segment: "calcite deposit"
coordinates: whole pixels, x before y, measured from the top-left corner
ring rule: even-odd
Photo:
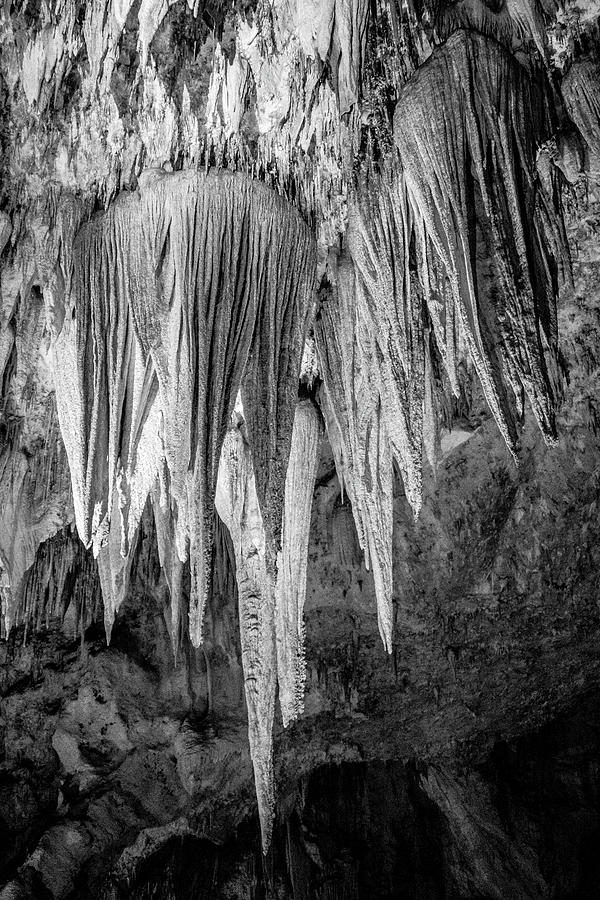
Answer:
[[[589,872],[546,865],[545,837],[521,819],[545,815],[544,798],[527,813],[508,802],[505,821],[488,789],[490,767],[503,780],[493,745],[517,740],[537,760],[537,737],[553,716],[571,716],[580,696],[596,711],[598,387],[600,116],[600,7],[568,0],[376,0],[234,0],[23,0],[0,8],[0,771],[1,897],[189,896],[176,871],[194,846],[231,880],[213,874],[214,896],[349,897],[394,896],[390,861],[403,853],[385,838],[387,864],[347,862],[345,831],[330,846],[317,822],[354,780],[399,822],[381,798],[387,777],[421,853],[422,828],[435,834],[440,877],[400,868],[413,896],[586,896]],[[338,767],[320,801],[310,797],[321,767]],[[586,814],[576,820],[583,845],[593,831]],[[511,815],[526,836],[521,847],[506,823]]]

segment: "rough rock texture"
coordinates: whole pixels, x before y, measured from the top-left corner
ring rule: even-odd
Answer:
[[[594,5],[520,0],[405,3],[344,0],[326,3],[43,2],[4,4],[0,13],[0,595],[3,616],[0,640],[0,898],[183,896],[392,897],[400,882],[413,897],[592,897],[598,867],[588,848],[597,837],[597,747],[598,663],[598,375],[600,338],[598,36]]]

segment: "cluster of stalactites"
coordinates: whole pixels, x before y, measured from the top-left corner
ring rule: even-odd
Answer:
[[[338,472],[351,501],[359,539],[367,565],[373,573],[377,601],[379,630],[385,647],[391,653],[393,624],[392,533],[393,460],[398,465],[415,517],[420,511],[422,496],[422,450],[424,442],[432,462],[435,455],[432,422],[434,418],[427,376],[430,365],[425,330],[422,298],[417,280],[411,275],[410,248],[411,215],[399,180],[393,178],[378,180],[375,191],[351,203],[347,236],[348,254],[339,265],[331,299],[323,304],[315,330],[323,386],[321,397]]]
[[[359,542],[364,552],[366,565],[372,570],[377,601],[379,631],[386,650],[391,653],[393,623],[392,580],[393,482],[391,448],[380,389],[378,358],[368,311],[358,300],[357,279],[353,264],[345,259],[338,270],[338,282],[329,301],[322,304],[315,328],[315,336],[323,384],[321,402],[338,473],[351,501]]]
[[[457,388],[457,344],[463,342],[481,381],[488,404],[511,451],[515,454],[518,443],[516,424],[522,415],[525,394],[547,441],[555,439],[554,405],[557,391],[555,354],[557,341],[556,301],[559,279],[567,261],[560,221],[542,190],[535,168],[537,144],[549,136],[547,86],[542,71],[523,66],[497,43],[478,34],[459,31],[452,36],[406,86],[395,112],[394,125],[421,262],[421,279],[435,338],[452,387]]]
[[[533,67],[524,68],[494,40],[460,31],[454,34],[407,83],[395,112],[395,136],[400,158],[398,168],[361,192],[350,205],[346,252],[337,267],[329,299],[322,303],[315,331],[323,383],[322,402],[340,478],[351,500],[359,539],[374,577],[380,630],[385,647],[391,649],[392,611],[392,459],[402,475],[406,496],[416,516],[421,506],[423,451],[434,466],[438,441],[435,391],[431,353],[432,341],[446,372],[450,389],[459,396],[459,367],[465,358],[476,371],[491,410],[511,452],[517,454],[518,428],[526,395],[547,442],[555,439],[554,406],[558,390],[556,363],[556,296],[560,278],[568,264],[560,219],[543,192],[535,171],[536,143],[548,137],[545,77]]]
[[[180,563],[189,558],[191,574],[189,635],[196,646],[201,641],[204,602],[209,587],[213,507],[221,445],[233,404],[247,371],[257,382],[244,381],[244,402],[253,427],[253,453],[260,459],[262,480],[258,493],[271,542],[281,524],[286,469],[292,435],[293,414],[305,334],[311,310],[315,265],[314,239],[296,211],[273,192],[243,176],[188,172],[170,176],[148,172],[137,195],[122,198],[81,230],[71,250],[63,248],[59,272],[46,296],[52,320],[57,409],[71,472],[76,523],[81,538],[97,554],[105,598],[107,632],[127,586],[128,557],[147,498],[151,496],[157,518],[161,556],[176,599],[179,593]]]
[[[275,575],[268,562],[266,529],[258,495],[255,468],[242,401],[239,395],[221,451],[215,502],[216,509],[231,535],[235,559],[243,669],[248,716],[249,743],[253,764],[264,852],[270,844],[274,811],[272,734],[277,686],[285,726],[302,711],[305,679],[303,610],[306,590],[306,575],[313,486],[318,462],[321,428],[319,416],[311,401],[300,401],[295,410],[289,465],[285,486],[285,499],[281,532],[281,548]]]

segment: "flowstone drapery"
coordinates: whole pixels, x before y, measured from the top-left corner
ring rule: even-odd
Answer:
[[[153,172],[142,178],[139,195],[124,197],[82,229],[75,242],[71,268],[62,273],[66,299],[58,317],[56,297],[52,305],[58,413],[72,474],[76,522],[81,537],[102,558],[113,546],[117,497],[122,520],[121,553],[126,556],[149,492],[161,482],[161,507],[170,510],[179,559],[191,559],[190,636],[195,645],[201,642],[203,610],[208,587],[212,546],[212,514],[220,450],[229,415],[250,355],[253,376],[261,382],[261,390],[245,398],[251,419],[263,423],[262,400],[278,424],[275,455],[271,450],[269,429],[255,431],[254,448],[259,458],[276,456],[278,470],[285,472],[292,430],[291,415],[311,301],[314,273],[314,240],[299,215],[273,192],[243,176],[189,172],[170,176]],[[264,492],[265,516],[280,521],[284,491]],[[260,325],[265,321],[277,328],[274,346],[264,355]],[[114,552],[110,575],[102,580],[116,584]],[[274,367],[275,349],[280,370]]]
[[[351,502],[360,545],[365,555],[366,566],[372,570],[376,592],[379,630],[386,650],[391,653],[393,620],[392,585],[393,478],[391,449],[380,392],[379,373],[371,323],[367,308],[358,302],[355,269],[346,258],[338,269],[338,281],[329,300],[323,303],[315,327],[316,343],[323,383],[321,401],[328,433],[341,483],[347,492]]]
[[[556,359],[556,295],[568,263],[560,218],[541,188],[535,169],[536,147],[549,133],[548,110],[549,88],[536,65],[523,66],[495,41],[476,33],[456,31],[406,83],[394,115],[394,134],[400,156],[379,176],[370,172],[348,207],[347,250],[332,274],[335,282],[317,317],[316,336],[322,382],[321,400],[339,475],[350,497],[359,539],[375,581],[380,631],[386,649],[391,650],[392,614],[392,458],[402,475],[405,494],[416,516],[421,506],[423,450],[434,467],[439,439],[431,336],[447,377],[449,390],[459,397],[461,363],[466,361],[477,373],[490,409],[514,457],[518,450],[517,422],[523,417],[525,394],[548,443],[555,439],[554,408],[559,389]]]
[[[548,89],[541,71],[522,65],[494,41],[476,33],[455,32],[406,85],[395,112],[394,127],[421,255],[423,288],[436,340],[452,385],[456,384],[456,345],[462,338],[482,384],[487,401],[510,450],[517,452],[516,420],[522,415],[525,393],[547,441],[555,438],[554,403],[558,390],[555,362],[556,341],[556,294],[566,255],[557,218],[540,187],[535,168],[536,145],[548,136]]]
[[[71,248],[63,246],[58,271],[46,293],[52,327],[58,415],[70,465],[77,528],[84,543],[95,548],[102,590],[107,638],[129,583],[130,561],[144,507],[150,497],[154,511],[159,556],[171,594],[171,637],[176,652],[181,634],[180,609],[183,563],[189,558],[191,576],[189,634],[195,646],[201,642],[204,604],[210,585],[214,505],[230,532],[235,553],[250,742],[265,851],[270,843],[273,815],[272,731],[278,672],[285,724],[298,713],[303,682],[302,617],[310,511],[320,432],[318,414],[304,403],[295,408],[306,330],[312,313],[315,264],[315,240],[297,212],[265,186],[239,175],[186,173],[170,176],[152,171],[142,179],[139,195],[122,198],[81,229]]]

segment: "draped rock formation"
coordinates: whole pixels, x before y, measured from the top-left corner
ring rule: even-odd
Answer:
[[[44,0],[40,3],[3,3],[0,9],[0,587],[3,638],[27,638],[59,619],[85,643],[85,629],[102,621],[109,641],[117,613],[135,594],[140,548],[156,542],[156,585],[179,673],[201,643],[205,603],[216,597],[238,607],[239,631],[223,652],[243,674],[249,743],[265,853],[271,842],[275,810],[273,735],[277,733],[277,696],[284,728],[303,715],[306,684],[304,602],[314,574],[307,570],[316,473],[322,491],[329,492],[339,520],[330,563],[345,601],[357,540],[371,574],[379,634],[407,703],[414,686],[399,664],[399,635],[410,623],[414,596],[441,610],[435,590],[413,591],[399,544],[433,552],[424,531],[439,519],[435,560],[440,571],[453,569],[448,532],[463,521],[449,525],[432,500],[443,447],[454,448],[492,416],[515,463],[521,460],[520,434],[529,408],[550,448],[560,437],[560,399],[566,383],[559,348],[557,298],[571,271],[562,216],[593,259],[599,193],[600,122],[597,14],[593,3],[547,0],[323,0],[275,0],[265,3],[164,0]],[[191,799],[201,779],[187,771],[187,750],[212,723],[210,652],[201,647],[209,697],[204,711],[191,681],[173,742],[185,749],[176,766]],[[355,721],[356,698],[344,679],[358,657],[354,629],[334,666],[348,721]],[[582,380],[574,421],[597,425],[594,396],[586,381],[597,362],[586,349]],[[495,572],[472,588],[476,613],[488,604],[501,621]],[[457,684],[452,613],[442,610],[444,657]],[[444,689],[423,667],[418,685],[443,705]],[[489,456],[505,478],[505,447]],[[394,545],[394,521],[412,534]],[[311,740],[302,722],[289,733]],[[589,285],[577,286],[583,306]]]
[[[277,684],[284,727],[303,710],[305,676],[303,611],[306,591],[306,574],[311,506],[321,432],[320,418],[311,401],[302,401],[296,406],[289,463],[286,480],[280,551],[276,577],[268,563],[266,530],[258,497],[254,467],[242,402],[239,396],[222,448],[215,501],[216,510],[231,534],[235,556],[243,669],[248,718],[249,743],[254,769],[263,845],[265,853],[270,844],[274,813],[272,734]]]
[[[76,524],[82,540],[98,553],[115,527],[116,497],[121,513],[121,554],[126,557],[148,494],[159,481],[162,487],[160,503],[172,514],[177,552],[183,562],[189,554],[192,579],[189,619],[192,642],[200,643],[212,548],[212,511],[221,445],[233,403],[250,355],[253,376],[260,380],[263,394],[245,397],[252,416],[261,422],[259,406],[267,397],[269,415],[277,417],[280,431],[270,457],[283,473],[291,439],[292,424],[289,409],[293,405],[310,305],[314,265],[313,242],[305,225],[271,191],[240,176],[185,173],[171,176],[149,175],[138,196],[124,197],[82,230],[74,244],[72,269],[62,273],[66,299],[53,298],[57,407],[72,474]],[[273,327],[277,350],[262,358],[260,324],[264,319]],[[276,489],[264,495],[265,514],[279,520],[284,497]],[[270,442],[270,431],[257,429],[254,446],[261,459],[261,441]],[[273,370],[275,359],[284,375]]]
[[[347,252],[337,270],[332,296],[322,303],[316,333],[323,384],[322,401],[340,479],[348,492],[367,566],[373,568],[378,604],[378,619],[384,645],[391,651],[392,607],[392,458],[396,461],[415,517],[421,507],[423,447],[435,467],[439,428],[430,344],[431,333],[453,394],[460,394],[459,364],[466,359],[476,370],[490,409],[510,450],[516,458],[518,443],[517,422],[523,419],[526,395],[546,440],[556,439],[554,408],[560,388],[556,360],[556,295],[569,266],[561,221],[536,172],[536,146],[552,132],[549,118],[550,88],[535,64],[522,65],[494,40],[460,29],[405,83],[394,116],[394,134],[400,158],[384,176],[367,180],[348,207]]]
[[[379,388],[377,359],[373,342],[372,324],[364,307],[357,302],[355,290],[356,274],[349,261],[345,259],[340,266],[332,298],[323,303],[315,329],[320,369],[323,379],[322,404],[329,438],[336,462],[337,471],[351,502],[360,545],[364,552],[366,567],[372,569],[376,592],[379,631],[386,650],[391,653],[393,616],[392,597],[392,501],[393,479],[391,450]]]
[[[318,463],[322,430],[319,414],[310,399],[298,403],[295,413],[290,454],[285,487],[285,499],[281,538],[281,549],[278,555],[275,609],[275,624],[279,697],[284,726],[301,714],[304,707],[305,663],[304,650],[304,607],[308,558],[308,546],[314,486]]]
[[[453,388],[457,383],[456,360],[460,342],[464,344],[481,381],[488,404],[511,451],[517,448],[516,420],[521,417],[526,394],[544,436],[551,442],[555,437],[554,404],[558,389],[555,361],[556,341],[556,298],[560,277],[566,264],[560,224],[539,184],[535,168],[536,145],[550,134],[548,115],[550,99],[543,75],[533,67],[522,65],[496,42],[475,33],[458,31],[440,48],[405,87],[394,115],[394,131],[405,175],[423,267],[423,288],[439,350]]]

